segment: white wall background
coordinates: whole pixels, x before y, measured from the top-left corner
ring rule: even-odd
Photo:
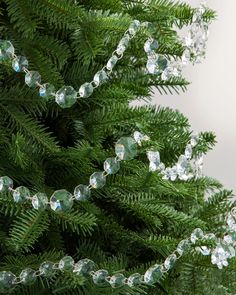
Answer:
[[[218,143],[213,151],[211,151],[205,159],[205,167],[204,173],[221,181],[227,188],[232,189],[236,192],[236,94],[236,19],[235,15],[236,7],[236,0],[216,0],[212,1],[208,0],[208,5],[217,11],[218,15],[217,21],[212,24],[208,44],[208,51],[206,60],[200,65],[193,67],[189,66],[185,72],[185,76],[192,83],[185,94],[176,95],[160,96],[158,92],[153,99],[153,103],[171,107],[179,110],[187,116],[190,120],[193,130],[198,131],[214,131],[217,136]],[[199,0],[189,0],[188,2],[197,7],[199,4]]]

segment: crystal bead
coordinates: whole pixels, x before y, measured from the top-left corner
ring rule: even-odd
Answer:
[[[159,167],[158,165],[158,169],[161,173],[162,172],[165,170],[165,164],[164,163],[160,163]]]
[[[54,85],[47,83],[46,83],[42,85],[43,86],[39,88],[39,95],[42,97],[48,97],[55,93],[55,89]]]
[[[180,241],[180,242],[177,247],[177,252],[178,252],[181,257],[184,253],[185,252],[190,248],[190,241],[188,240],[184,240]]]
[[[216,242],[217,240],[216,236],[214,235],[216,234],[210,233],[206,234],[204,236],[205,241],[206,240],[210,240]]]
[[[171,269],[171,267],[172,269],[177,259],[176,255],[174,254],[170,254],[172,255],[168,256],[164,262],[164,265],[167,270]]]
[[[203,256],[207,256],[210,255],[211,251],[210,250],[207,246],[203,246],[199,247],[196,247],[196,250],[202,254]]]
[[[29,268],[25,268],[27,269],[22,270],[19,276],[22,283],[26,285],[28,285],[33,284],[36,280],[37,276],[36,278],[35,271]]]
[[[58,268],[62,271],[71,271],[73,269],[74,265],[74,259],[70,256],[66,256],[62,258],[59,262]]]
[[[147,70],[148,73],[153,74],[158,74],[159,72],[158,66],[157,63],[158,56],[156,55],[151,55],[153,56],[149,56],[147,62],[146,66]]]
[[[161,79],[164,81],[166,81],[172,78],[173,76],[173,72],[171,67],[167,67],[162,73],[161,75]]]
[[[104,163],[104,170],[109,174],[114,174],[118,172],[120,168],[120,162],[115,158],[107,158],[105,162]]]
[[[12,68],[17,72],[21,72],[26,68],[27,70],[28,66],[28,59],[27,61],[26,57],[22,56],[17,56],[17,57],[13,59],[12,64]]]
[[[171,181],[175,181],[176,180],[178,175],[177,171],[177,167],[175,166],[174,166],[170,169],[169,173],[169,177]]]
[[[9,294],[11,290],[14,286],[16,280],[16,276],[12,273],[8,271],[1,271],[0,274],[0,293],[5,293]],[[1,50],[0,52],[1,54]]]
[[[133,287],[141,284],[141,281],[142,277],[139,273],[135,273],[128,277],[127,281],[127,285],[130,287]]]
[[[159,44],[158,43],[155,39],[151,38],[150,38],[145,42],[144,47],[144,49],[146,53],[151,53],[153,51],[157,50],[159,48]]]
[[[194,42],[190,33],[188,36],[184,37],[184,40],[183,41],[185,45],[187,48],[191,48],[193,46],[193,42]]]
[[[91,196],[91,192],[88,186],[81,184],[77,186],[76,187],[74,191],[74,196],[77,201],[79,201],[88,200]]]
[[[90,184],[93,188],[98,189],[102,188],[105,184],[106,182],[106,178],[103,172],[97,172],[93,173],[90,177]]]
[[[194,147],[197,145],[199,139],[199,135],[196,133],[197,134],[193,134],[190,141],[191,146]]]
[[[25,78],[25,82],[29,87],[34,88],[40,84],[41,82],[41,75],[36,71],[30,71],[26,73]]]
[[[103,70],[99,71],[94,75],[93,82],[94,80],[94,82],[97,86],[101,84],[108,79],[108,77],[105,71]]]
[[[157,61],[158,68],[159,72],[163,72],[168,66],[168,62],[166,58],[164,56],[160,55],[159,54]]]
[[[7,59],[12,57],[14,54],[14,48],[11,42],[6,40],[0,40],[0,61],[2,61],[7,60]]]
[[[57,104],[61,106],[60,107],[64,108],[68,108],[75,104],[75,103],[77,100],[77,93],[73,87],[71,86],[64,86],[56,92],[56,96],[55,99]]]
[[[84,259],[83,259],[78,262],[74,265],[74,269],[73,272],[77,274],[76,275],[80,276],[84,276],[88,275],[91,271],[94,271],[95,267],[95,263],[93,261],[86,258]]]
[[[156,282],[161,278],[163,274],[162,270],[161,265],[155,264],[157,265],[155,265],[151,267],[145,272],[144,277],[144,281],[146,284],[150,284],[150,285]]]
[[[189,49],[186,49],[183,53],[181,59],[183,66],[185,66],[189,64],[191,60],[191,53]]]
[[[188,144],[186,147],[185,152],[185,156],[188,160],[191,159],[192,155],[192,148],[191,144]]]
[[[222,242],[223,243],[218,243],[215,249],[213,249],[211,257],[211,260],[212,264],[216,264],[220,270],[221,269],[225,266],[228,266],[228,259],[235,257],[235,251],[233,247],[232,246]]]
[[[13,180],[11,179],[7,176],[3,176],[1,177],[0,178],[0,192],[8,191],[11,188],[13,188]]]
[[[188,161],[185,155],[180,155],[180,156],[177,163],[177,172],[179,176],[185,174],[189,165]]]
[[[124,280],[125,282],[125,276],[123,274],[117,273],[119,274],[116,274],[112,276],[111,277],[109,280],[109,282],[112,288],[115,288],[123,286],[125,284]]]
[[[32,197],[32,205],[34,209],[38,210],[42,209],[46,209],[48,205],[48,198],[46,194],[44,193],[39,193],[41,192],[37,193]]]
[[[119,159],[122,160],[130,160],[134,158],[137,154],[137,145],[134,139],[130,137],[121,137],[117,142],[115,146],[115,152]]]
[[[232,236],[228,234],[226,235],[225,235],[223,239],[226,244],[234,244],[235,241],[234,240]]]
[[[100,269],[102,270],[99,270],[93,273],[92,276],[93,282],[96,284],[101,284],[106,282],[106,278],[110,275],[109,274],[107,270]]]
[[[54,192],[50,199],[50,205],[52,210],[57,211],[66,211],[71,209],[73,205],[73,197],[69,192],[64,189],[62,189]]]
[[[92,95],[93,91],[93,87],[91,83],[86,83],[82,84],[79,90],[79,95],[82,97],[86,98]]]
[[[128,31],[131,35],[135,35],[136,33],[139,29],[141,24],[139,20],[133,20],[128,29]]]
[[[203,173],[203,156],[200,156],[196,158],[194,162],[194,171],[195,175],[197,178],[202,177]]]
[[[196,228],[192,233],[190,239],[193,244],[195,244],[198,240],[202,240],[204,238],[204,234],[202,230],[200,228]]]
[[[40,266],[39,269],[40,274],[43,276],[48,277],[52,276],[55,272],[54,265],[54,263],[49,261],[45,261],[47,262],[43,262]]]
[[[23,202],[28,199],[30,198],[30,193],[29,189],[23,186],[19,186],[21,187],[17,187],[13,192],[13,198],[15,202],[19,203]]]
[[[116,64],[118,60],[118,57],[115,55],[113,55],[108,61],[106,65],[106,68],[111,71],[114,67]]]
[[[122,55],[124,53],[128,46],[129,42],[129,40],[130,40],[128,36],[124,36],[120,41],[117,47],[116,52],[118,55]]]
[[[143,141],[147,141],[150,140],[150,137],[141,133],[142,132],[136,131],[135,131],[133,135],[134,139],[138,144],[139,145],[141,145]]]
[[[228,224],[230,230],[235,231],[236,231],[236,221],[235,217],[231,214],[228,214],[227,220],[227,224]]]

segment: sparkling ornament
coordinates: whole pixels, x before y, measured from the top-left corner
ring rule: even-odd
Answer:
[[[77,93],[74,89],[73,87],[69,86],[64,86],[56,92],[56,96],[55,99],[57,104],[61,106],[60,107],[64,108],[68,108],[75,104],[75,103],[77,99]]]
[[[96,284],[102,284],[106,282],[106,278],[110,275],[109,274],[107,270],[100,269],[102,270],[99,270],[93,273],[92,276],[93,282]]]
[[[124,285],[125,276],[122,274],[119,273],[114,275],[109,279],[109,282],[112,288],[115,288],[120,287]]]
[[[11,42],[9,41],[4,40],[0,40],[0,61],[2,61],[6,60],[10,58],[14,55],[14,48]]]
[[[180,241],[180,242],[177,247],[177,252],[178,252],[181,257],[184,253],[185,252],[189,250],[191,243],[190,245],[190,241],[185,239],[185,240]]]
[[[228,214],[227,220],[227,224],[228,224],[230,230],[235,231],[236,231],[236,221],[235,217],[231,214]]]
[[[33,284],[36,280],[37,276],[36,278],[35,271],[29,268],[25,268],[27,269],[22,270],[19,276],[22,283],[26,285],[28,285]]]
[[[164,81],[170,80],[173,76],[173,72],[171,67],[167,67],[162,73],[161,75],[161,79]]]
[[[177,166],[176,167],[178,175],[180,176],[184,174],[186,174],[187,169],[189,165],[188,161],[185,155],[180,155],[179,159],[178,160]]]
[[[147,141],[150,140],[150,137],[141,133],[142,132],[136,131],[135,131],[133,135],[134,139],[138,144],[139,145],[141,145],[143,141]]]
[[[39,95],[42,97],[47,97],[52,96],[55,92],[55,88],[52,84],[46,83],[42,85],[43,86],[39,88]]]
[[[144,277],[144,279],[143,277],[145,283],[148,284],[152,285],[154,283],[158,281],[162,276],[163,275],[161,265],[155,264],[157,265],[155,265],[151,267],[145,272]]]
[[[137,145],[134,139],[130,137],[121,137],[117,142],[115,146],[115,150],[116,154],[120,160],[130,160],[134,158],[137,154]]]
[[[128,276],[127,284],[129,287],[133,287],[141,284],[141,282],[142,276],[138,273],[134,273],[136,274],[132,274],[129,278]]]
[[[54,265],[55,264],[49,261],[45,261],[47,262],[43,262],[40,266],[39,268],[40,274],[46,277],[51,277],[55,272]]]
[[[196,133],[192,135],[190,142],[191,146],[194,147],[196,146],[199,140],[199,135],[200,134]]]
[[[118,61],[118,57],[115,55],[113,55],[108,61],[106,65],[106,68],[111,71],[111,69],[112,71],[114,67]]]
[[[28,199],[30,198],[30,193],[29,189],[23,186],[19,186],[21,187],[17,187],[14,191],[13,194],[13,198],[15,202],[19,203],[23,202]]]
[[[96,86],[100,85],[108,79],[108,77],[105,71],[103,70],[99,71],[94,75],[94,76],[93,80],[96,85]]]
[[[106,181],[106,178],[103,172],[97,172],[93,173],[90,177],[90,184],[93,188],[97,189],[101,188],[105,185]]]
[[[12,68],[17,72],[22,72],[23,70],[28,68],[28,59],[27,61],[26,57],[22,56],[18,56],[14,58],[12,62]]]
[[[71,271],[73,269],[74,265],[74,259],[70,256],[66,256],[62,258],[59,262],[58,268],[63,271]]]
[[[157,171],[159,166],[161,162],[160,161],[160,153],[157,151],[147,151],[147,155],[149,162],[150,160],[149,167],[149,171]]]
[[[172,269],[177,259],[176,255],[174,254],[170,254],[172,255],[168,256],[164,262],[164,265],[167,270],[171,269],[171,267]]]
[[[157,50],[159,46],[158,42],[152,38],[150,38],[145,42],[144,47],[144,49],[146,53],[151,53],[153,51]]]
[[[212,264],[216,264],[217,265],[219,269],[221,269],[225,266],[228,266],[228,259],[235,257],[235,251],[233,247],[224,243],[218,243],[217,247],[212,251],[211,260]]]
[[[139,20],[133,20],[128,29],[128,31],[131,35],[135,35],[136,33],[139,29],[141,24]]]
[[[120,41],[117,47],[116,52],[118,55],[122,55],[124,53],[128,46],[130,40],[128,36],[129,35],[127,35],[123,37]]]
[[[82,97],[86,98],[90,96],[91,96],[91,95],[93,92],[93,87],[91,83],[86,83],[82,84],[79,90],[79,95]]]
[[[40,192],[36,194],[32,197],[32,204],[33,208],[37,210],[42,209],[46,209],[48,205],[48,199],[46,194],[44,193],[40,193]]]
[[[211,251],[207,246],[202,246],[200,247],[196,247],[196,250],[202,254],[203,256],[207,256],[210,255]]]
[[[74,193],[75,198],[77,201],[81,201],[88,200],[91,196],[91,192],[88,186],[81,184],[79,185],[75,188]]]
[[[0,274],[0,291],[1,293],[5,293],[9,294],[10,292],[13,288],[16,280],[16,276],[12,273],[8,271],[1,271]],[[0,52],[1,54],[1,50]]]
[[[186,147],[185,152],[185,156],[188,160],[191,159],[192,155],[192,147],[189,143]]]
[[[196,228],[192,233],[190,239],[193,244],[194,244],[199,240],[203,239],[204,238],[204,234],[202,230],[200,228]]]
[[[8,189],[13,188],[13,180],[7,176],[3,176],[1,177],[0,178],[0,192],[4,192],[10,190]]]
[[[186,66],[190,63],[191,59],[191,53],[189,49],[186,49],[183,53],[181,59],[183,67],[184,66]]]
[[[94,271],[95,267],[95,263],[93,261],[86,258],[87,259],[83,259],[78,262],[74,265],[74,269],[73,272],[77,274],[75,275],[81,276],[85,276],[89,274],[89,272]]]
[[[67,211],[71,209],[73,204],[73,197],[69,192],[64,189],[62,189],[54,192],[50,199],[50,205],[52,210],[57,211]]]
[[[36,71],[30,71],[26,73],[25,78],[25,82],[29,87],[34,88],[40,84],[41,82],[41,75]]]
[[[114,174],[118,172],[120,168],[120,162],[115,158],[107,158],[105,162],[104,163],[104,170],[109,174]]]

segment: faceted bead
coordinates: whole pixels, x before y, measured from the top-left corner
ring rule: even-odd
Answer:
[[[93,188],[97,189],[101,188],[105,185],[106,181],[106,178],[103,172],[97,172],[93,173],[90,177],[90,184]]]
[[[110,275],[109,274],[107,270],[102,270],[104,269],[100,270],[99,270],[93,273],[92,276],[93,282],[96,284],[101,284],[106,282],[106,278]]]
[[[26,57],[22,56],[17,56],[17,57],[13,59],[12,64],[12,68],[17,72],[22,72],[24,69],[25,67],[27,70],[28,66],[28,59],[27,61]]]
[[[142,276],[138,273],[134,273],[136,274],[132,274],[129,278],[128,276],[127,284],[129,287],[133,287],[138,285],[141,284],[141,280]]]
[[[164,174],[162,178],[162,179],[167,180],[169,180],[171,177],[171,169],[172,168],[168,167],[164,170],[166,171],[163,171],[163,175]]]
[[[234,244],[235,241],[234,240],[232,236],[228,234],[229,235],[225,235],[223,239],[226,244]]]
[[[191,159],[192,155],[192,148],[191,144],[188,144],[186,147],[185,152],[185,156],[188,160]]]
[[[157,55],[151,55],[153,56],[149,56],[147,62],[146,66],[147,70],[148,73],[153,74],[158,74],[159,72],[157,61],[158,57]]]
[[[62,189],[54,192],[50,199],[50,205],[52,210],[57,211],[67,211],[71,209],[73,205],[73,197],[69,192],[64,189]]]
[[[175,166],[174,166],[170,169],[169,174],[169,176],[171,181],[175,181],[176,180],[178,175],[177,171],[177,167]]]
[[[150,284],[150,285],[156,282],[161,278],[163,273],[162,274],[162,270],[161,265],[155,264],[157,265],[155,265],[151,267],[145,272],[144,277],[144,281],[146,284]]]
[[[159,46],[158,42],[152,38],[151,38],[147,40],[144,45],[144,49],[146,53],[151,53],[153,51],[157,50]]]
[[[136,131],[135,131],[133,135],[134,139],[138,144],[139,145],[141,145],[143,141],[147,141],[150,140],[150,137],[141,133],[142,132]]]
[[[199,240],[203,239],[204,238],[204,234],[202,230],[200,228],[196,228],[192,233],[190,239],[193,244],[194,244]]]
[[[85,97],[86,98],[92,95],[93,91],[93,87],[91,83],[85,83],[83,84],[82,84],[79,90],[79,94],[81,97]]]
[[[77,99],[77,93],[73,87],[71,86],[64,86],[56,92],[56,96],[55,99],[57,104],[61,106],[60,107],[64,108],[68,108],[75,104],[75,103]]]
[[[12,57],[14,53],[14,48],[11,42],[6,40],[0,40],[0,61],[2,61],[7,60],[7,59]]]
[[[183,66],[184,66],[188,65],[191,60],[191,53],[189,49],[186,49],[183,53],[181,59]]]
[[[13,188],[13,180],[11,179],[7,176],[4,176],[0,177],[0,192],[8,191],[10,189],[8,188]]]
[[[158,165],[158,170],[163,173],[163,172],[165,169],[165,164],[164,163],[160,163],[159,167]]]
[[[42,275],[46,277],[50,277],[51,276],[55,273],[54,264],[53,262],[47,261],[45,262],[44,262],[40,265],[39,270],[41,274]]]
[[[191,146],[194,147],[197,145],[199,139],[199,135],[196,133],[197,134],[193,134],[190,141]]]
[[[196,247],[196,250],[202,254],[203,256],[207,256],[210,255],[211,251],[210,250],[207,246],[203,246],[199,247]]]
[[[120,41],[117,47],[116,51],[118,55],[122,55],[124,53],[128,46],[129,42],[129,40],[130,40],[128,36],[124,36]]]
[[[173,76],[173,72],[171,67],[167,67],[162,73],[161,75],[161,79],[164,81],[166,81],[172,78]]]
[[[134,139],[130,137],[121,137],[117,142],[115,146],[115,151],[120,160],[130,160],[134,158],[137,154],[137,145]]]
[[[95,263],[93,261],[86,258],[84,259],[83,259],[78,262],[74,265],[74,269],[73,272],[77,274],[76,275],[80,276],[84,276],[88,275],[91,271],[94,271],[95,267]]]
[[[236,231],[236,221],[235,217],[231,214],[228,214],[227,220],[227,224],[228,224],[230,230],[235,231]]]
[[[190,241],[188,240],[184,240],[180,241],[180,242],[177,247],[177,252],[178,252],[181,257],[184,253],[185,252],[189,249],[191,245],[190,246]]]
[[[74,196],[78,202],[79,201],[88,200],[90,198],[91,194],[91,192],[88,186],[81,184],[77,186],[76,187],[74,191]]]
[[[55,89],[54,85],[47,83],[46,83],[42,85],[43,86],[39,88],[39,95],[42,97],[48,97],[53,96],[51,95],[55,93]]]
[[[25,268],[27,269],[22,270],[19,276],[22,283],[28,285],[33,284],[36,280],[37,276],[36,278],[35,271],[29,268]]]
[[[23,202],[28,199],[30,198],[30,193],[29,189],[23,186],[19,186],[21,187],[17,187],[14,191],[13,194],[13,198],[15,202],[19,203]]]
[[[158,68],[159,72],[163,72],[168,66],[168,62],[166,58],[164,56],[160,55],[159,54],[157,61]]]
[[[108,70],[112,70],[116,64],[118,60],[118,57],[115,55],[113,55],[108,61],[106,65],[106,67]]]
[[[30,71],[26,73],[25,78],[25,82],[29,87],[34,88],[39,85],[37,84],[39,83],[40,85],[41,81],[41,75],[36,71]]]
[[[115,288],[123,286],[125,283],[124,284],[125,276],[122,274],[119,273],[114,275],[110,278],[109,282],[112,288]]]
[[[93,80],[96,85],[100,85],[101,84],[108,79],[108,77],[105,71],[103,70],[99,71],[94,75],[94,76]]]
[[[66,270],[67,271],[71,271],[73,269],[74,265],[74,259],[70,256],[66,256],[62,258],[59,262],[58,268],[62,271]]]
[[[141,24],[139,20],[133,20],[128,29],[128,30],[131,35],[135,35],[136,33],[139,29]]]
[[[1,271],[0,274],[0,293],[5,293],[9,294],[11,290],[14,286],[14,284],[16,280],[16,276],[12,273],[8,271]],[[0,52],[1,54],[1,50]]]
[[[48,198],[46,194],[44,193],[39,193],[41,192],[37,193],[32,197],[32,205],[34,209],[38,210],[42,209],[46,209],[48,205]]]
[[[160,153],[157,151],[148,151],[147,154],[148,160],[150,161],[149,168],[150,171],[157,171],[158,168],[161,162],[160,161]]]
[[[115,158],[107,158],[105,162],[104,163],[104,170],[109,174],[114,174],[118,172],[120,168],[120,162]]]
[[[164,265],[167,270],[171,269],[171,267],[172,269],[177,259],[176,255],[174,254],[170,254],[172,255],[168,256],[164,262]]]
[[[177,171],[178,175],[182,175],[185,174],[187,169],[189,165],[188,161],[185,155],[180,155],[179,159],[178,160],[177,167]]]

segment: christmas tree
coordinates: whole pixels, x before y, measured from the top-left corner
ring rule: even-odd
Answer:
[[[236,262],[230,260],[230,267],[222,269],[235,254],[234,250],[236,223],[234,216],[234,201],[230,201],[231,192],[224,189],[217,180],[202,175],[202,155],[207,153],[215,144],[215,135],[209,132],[193,134],[187,119],[180,113],[167,108],[146,106],[130,107],[136,99],[149,101],[154,87],[161,93],[180,92],[186,90],[188,83],[181,74],[181,67],[189,61],[200,62],[204,56],[209,22],[215,18],[215,12],[203,6],[198,9],[192,8],[188,4],[166,0],[133,1],[119,0],[0,0],[1,37],[0,46],[0,148],[0,293],[23,294],[81,294],[85,295],[112,294],[171,294],[176,295],[199,294],[234,294]],[[191,26],[191,30],[182,41],[177,31],[186,26]]]

